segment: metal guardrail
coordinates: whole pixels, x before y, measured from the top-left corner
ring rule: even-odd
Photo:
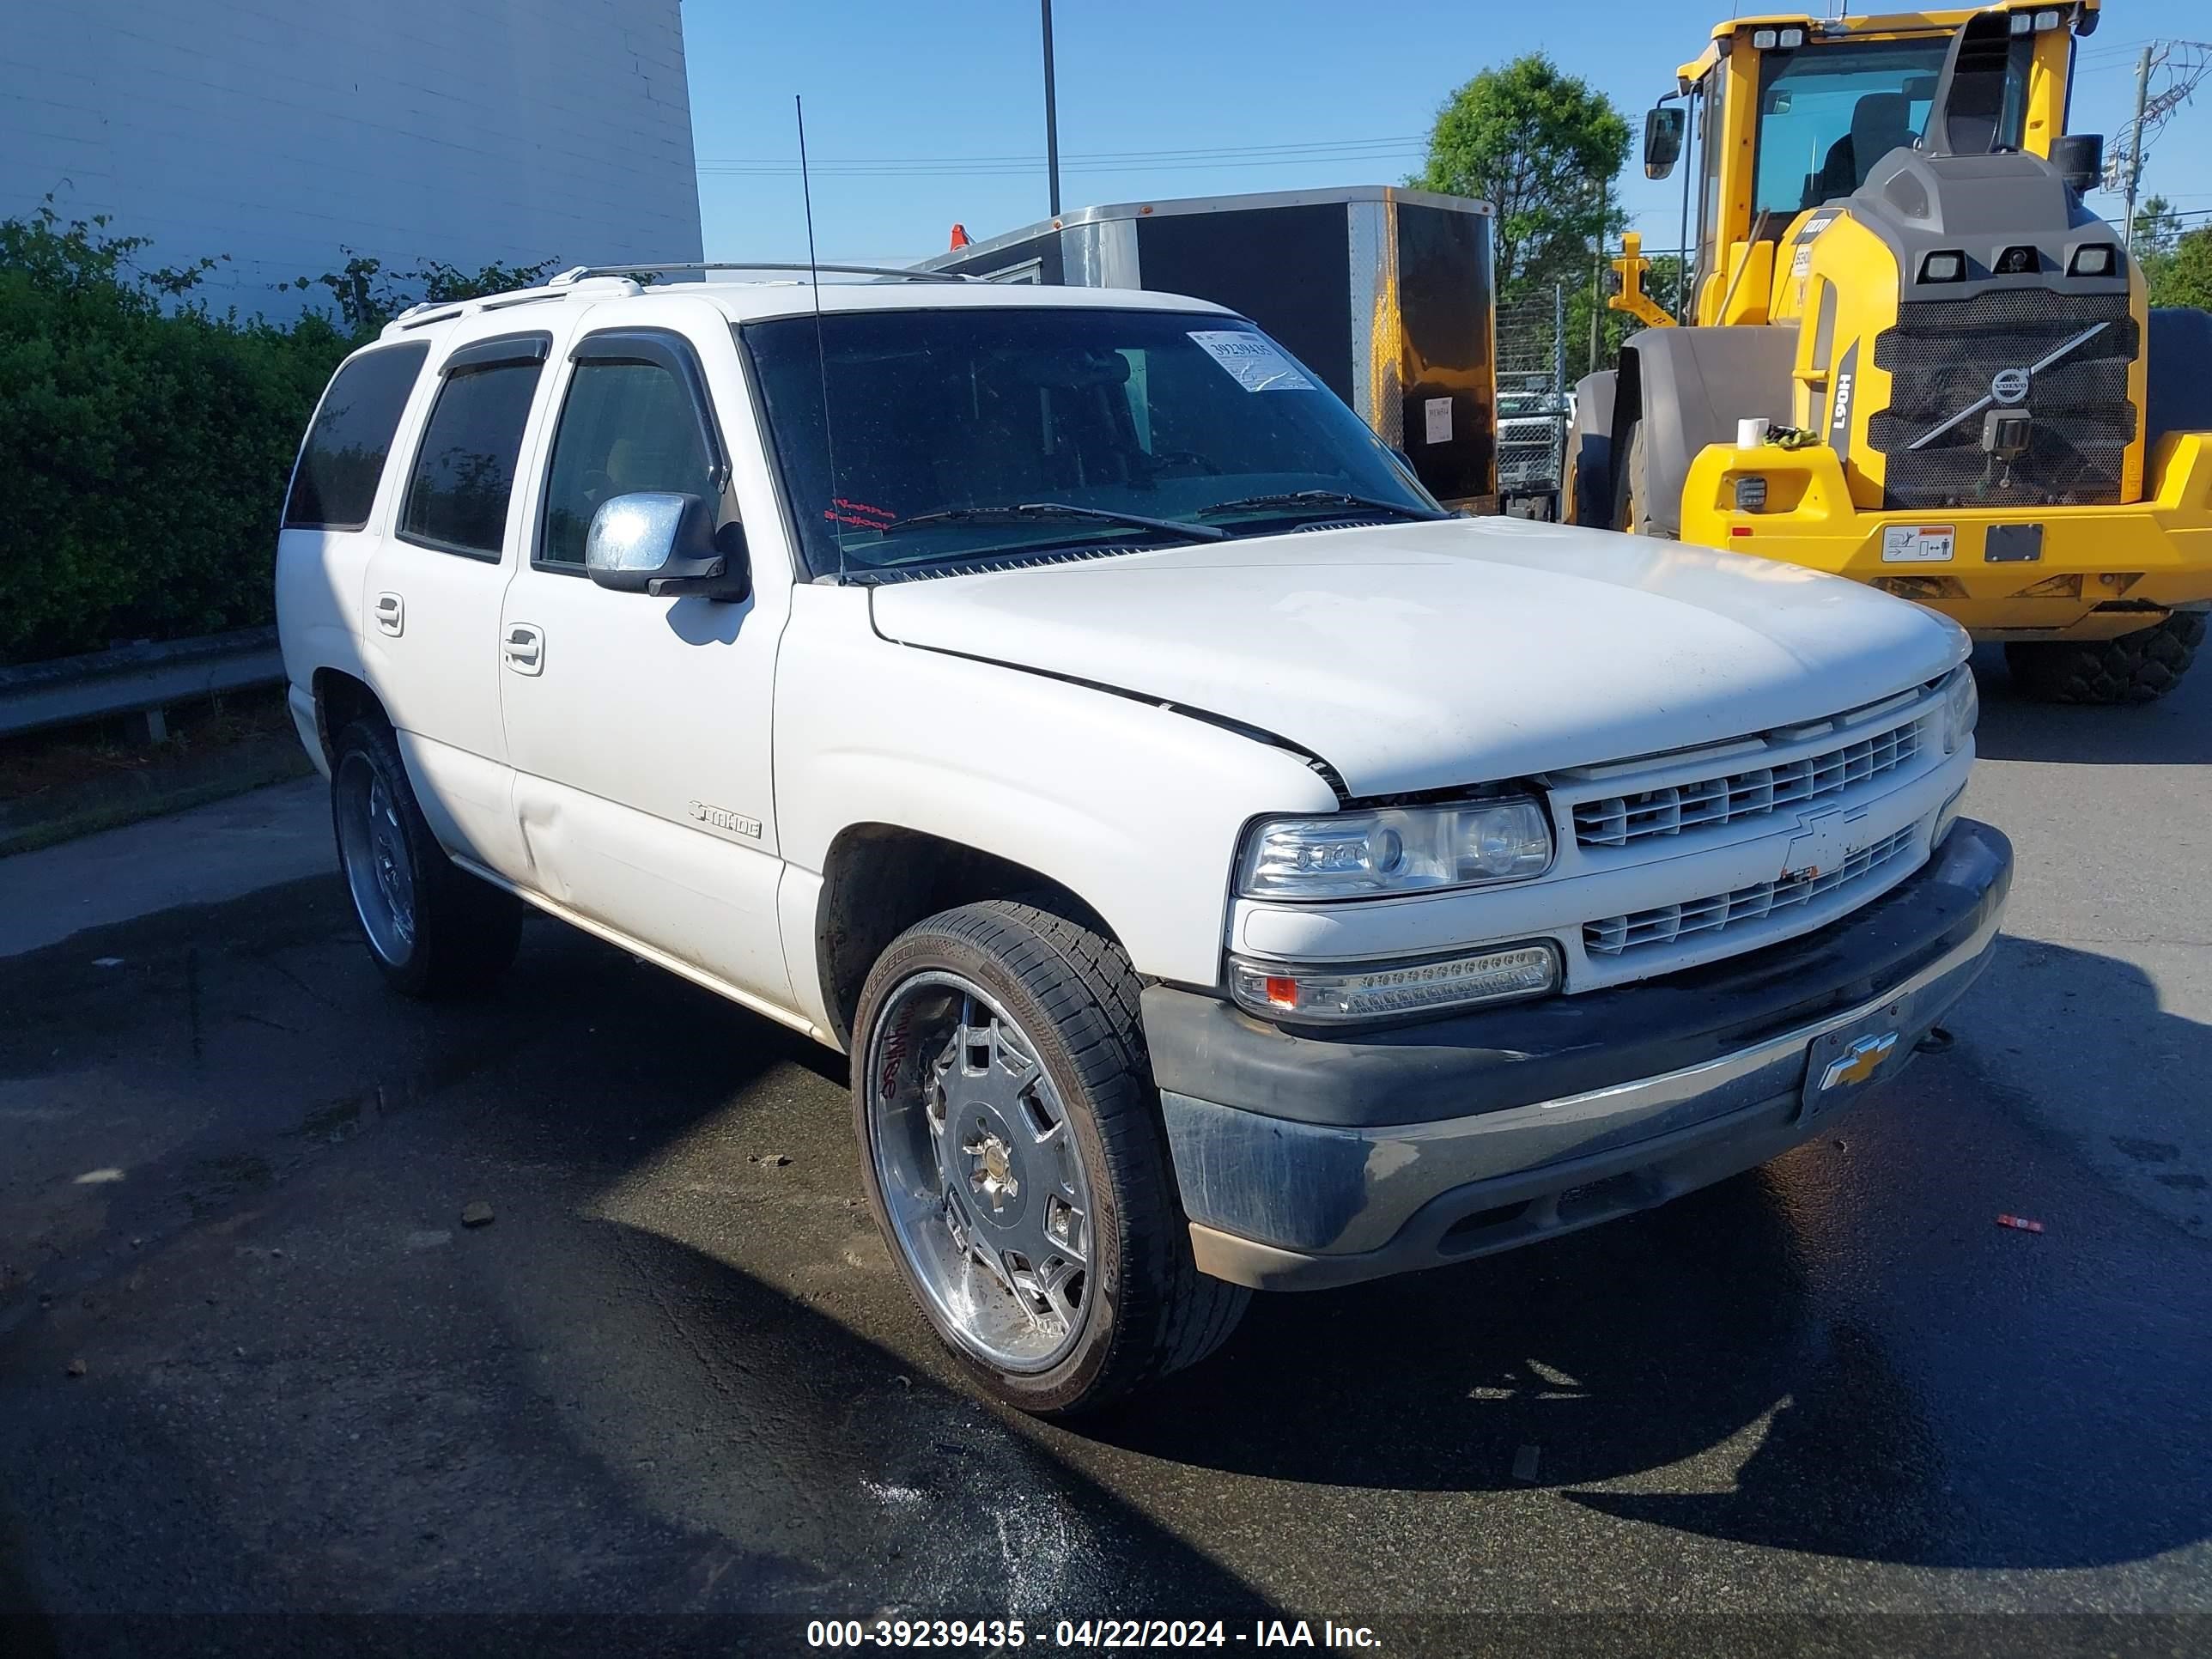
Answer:
[[[283,684],[285,677],[276,629],[270,627],[169,642],[138,644],[82,656],[0,669],[0,737],[131,713],[145,714],[149,738],[160,742],[166,735],[165,707],[226,691]]]

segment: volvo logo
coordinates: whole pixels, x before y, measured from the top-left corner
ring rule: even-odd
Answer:
[[[2015,367],[2004,368],[1996,374],[1990,383],[1990,392],[1993,400],[1999,404],[2012,406],[2023,403],[2030,388],[2031,376],[2029,369]]]

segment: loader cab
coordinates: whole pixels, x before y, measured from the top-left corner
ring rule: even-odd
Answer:
[[[2063,131],[2073,37],[2094,28],[2095,5],[2079,3],[1819,19],[1793,15],[1743,19],[1717,27],[1707,51],[1678,71],[1676,98],[1686,100],[1693,149],[1684,155],[1684,216],[1695,246],[1690,320],[1702,325],[1765,321],[1774,250],[1802,214],[1852,193],[1886,154],[1923,143],[1948,52],[1968,20],[2002,11],[2008,23],[1994,51],[1977,61],[1986,149],[2049,155]],[[1674,170],[1670,165],[1645,169],[1657,177]]]

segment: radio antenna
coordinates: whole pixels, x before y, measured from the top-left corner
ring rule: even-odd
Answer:
[[[811,199],[811,179],[807,160],[802,95],[794,94],[794,99],[807,238],[809,282],[812,301],[823,426],[823,438],[829,473],[830,497],[824,514],[838,550],[837,580],[842,586],[845,579],[845,552],[840,517],[829,386],[819,289],[821,278],[817,258]]]

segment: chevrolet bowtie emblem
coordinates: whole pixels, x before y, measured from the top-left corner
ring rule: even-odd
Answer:
[[[1820,1085],[1823,1091],[1841,1085],[1853,1085],[1868,1082],[1893,1052],[1899,1041],[1898,1032],[1858,1037],[1840,1057],[1828,1064]]]

